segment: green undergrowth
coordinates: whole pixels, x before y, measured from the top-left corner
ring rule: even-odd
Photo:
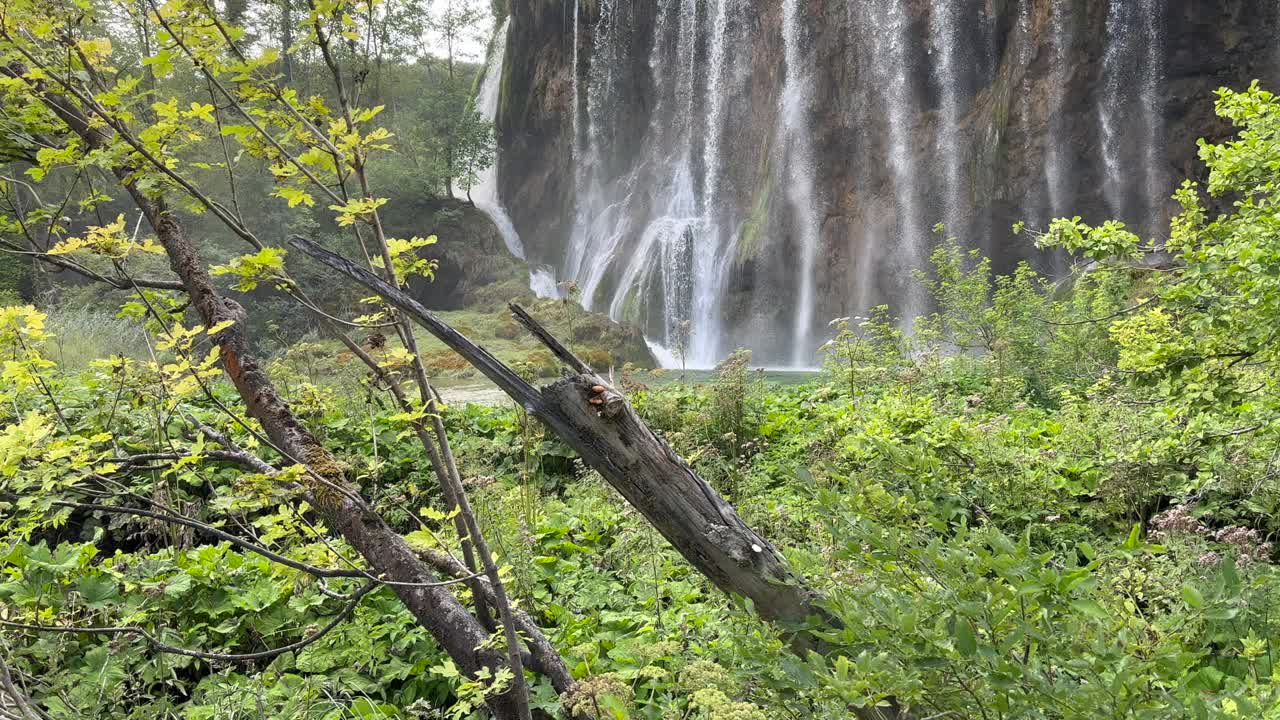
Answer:
[[[996,277],[988,260],[945,239],[917,278],[938,310],[905,327],[887,308],[832,321],[823,374],[804,386],[766,383],[742,350],[725,359],[707,382],[644,383],[625,374],[615,380],[648,424],[783,555],[829,615],[804,628],[769,625],[744,600],[718,591],[566,446],[520,409],[458,404],[441,410],[469,495],[513,597],[544,630],[579,681],[573,693],[558,699],[543,679],[531,678],[533,703],[542,713],[661,720],[847,718],[874,706],[932,720],[1280,719],[1280,556],[1280,390],[1276,322],[1280,315],[1280,102],[1256,88],[1218,93],[1218,112],[1240,126],[1240,141],[1201,146],[1211,196],[1237,199],[1230,212],[1215,216],[1190,182],[1175,196],[1182,208],[1159,252],[1120,224],[1058,219],[1035,240],[1089,260],[1066,283],[1053,283],[1025,266]],[[274,453],[239,415],[204,328],[167,328],[155,361],[117,357],[61,368],[44,314],[29,306],[0,308],[4,426],[0,433],[0,650],[20,686],[49,718],[368,718],[482,720],[485,680],[464,677],[385,587],[368,594],[348,622],[311,645],[241,662],[169,652],[255,653],[297,642],[334,620],[359,583],[348,578],[327,582],[215,543],[209,533],[118,511],[160,507],[235,532],[294,560],[336,568],[355,561],[298,490],[301,469]],[[462,552],[412,423],[360,369],[299,345],[268,367],[299,420],[335,453],[363,496],[412,547]],[[192,417],[279,466],[279,474],[257,474],[219,458]],[[518,348],[498,311],[450,316],[458,326],[514,356]],[[534,308],[557,332],[585,344],[589,320],[570,305],[546,301]],[[787,637],[802,628],[819,641],[811,652],[792,653]]]
[[[1274,699],[1269,683],[1279,586],[1267,538],[1279,528],[1253,505],[1280,494],[1280,485],[1264,476],[1275,431],[1198,459],[1209,484],[1151,452],[1162,423],[1140,407],[1098,403],[1064,392],[1041,398],[990,359],[959,356],[870,368],[852,396],[834,359],[827,375],[806,386],[762,384],[739,355],[706,384],[675,383],[636,391],[633,401],[644,417],[820,590],[845,629],[828,631],[829,655],[791,656],[777,629],[750,617],[750,608],[710,587],[641,517],[555,438],[514,410],[473,405],[446,415],[468,486],[516,600],[535,616],[609,717],[762,718],[784,712],[800,717],[832,717],[890,694],[923,709],[986,706],[992,717],[1027,717],[1038,708],[1061,707],[1044,717],[1231,717],[1230,706],[1252,718]],[[422,718],[454,704],[460,681],[451,665],[388,590],[368,597],[350,623],[313,646],[261,663],[234,666],[153,652],[135,637],[18,635],[9,641],[15,667],[42,675],[42,695],[54,717],[187,717]],[[323,594],[316,580],[193,535],[119,519],[75,517],[8,546],[0,592],[9,613],[51,612],[67,624],[141,624],[170,644],[221,652],[250,652],[293,642],[333,617],[343,604]],[[433,545],[447,534],[429,465],[391,412],[360,408],[358,399],[313,398],[295,405],[328,446],[338,448],[371,499],[412,542]],[[138,490],[184,497],[204,486],[210,509],[233,509],[238,470],[189,467],[139,482]],[[264,541],[321,564],[329,553],[292,514],[269,505],[230,513],[258,525]],[[92,377],[68,378],[65,413],[92,425]],[[539,704],[555,707],[549,687],[536,687]],[[1169,507],[1186,507],[1193,521],[1170,519]],[[141,444],[150,425],[143,412],[136,426]],[[350,592],[357,584],[340,579],[328,589]]]

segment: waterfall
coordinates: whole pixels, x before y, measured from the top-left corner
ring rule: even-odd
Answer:
[[[808,109],[812,94],[810,77],[801,54],[798,0],[782,0],[785,77],[779,107],[779,122],[784,139],[778,147],[782,154],[779,162],[784,165],[787,196],[796,219],[795,230],[799,239],[799,261],[796,268],[797,297],[793,323],[791,362],[796,368],[811,365],[813,361],[812,331],[815,296],[815,265],[821,230],[818,206],[812,142],[809,132]]]
[[[620,216],[626,208],[605,206],[597,207],[599,198],[588,192],[602,172],[602,154],[609,146],[610,109],[620,91],[614,84],[614,71],[624,60],[616,37],[623,30],[620,18],[623,9],[618,7],[618,0],[601,0],[599,7],[600,16],[595,28],[593,50],[586,84],[586,127],[580,142],[580,152],[575,154],[575,218],[560,276],[582,283],[582,272],[589,248],[598,252],[594,240],[601,234],[601,225],[615,219],[615,216]],[[594,297],[584,292],[581,296],[583,307],[592,309]],[[611,253],[595,256],[596,262],[611,260]],[[574,72],[575,89],[580,82],[577,71]],[[617,225],[621,226],[621,217],[616,217]],[[620,237],[608,245],[615,246]]]
[[[500,197],[497,175],[497,161],[478,174],[478,182],[469,192],[471,201],[494,222],[500,233],[508,252],[517,258],[525,259],[524,247],[507,210]],[[475,111],[491,123],[496,119],[510,22],[509,16],[497,29],[482,83],[474,102]],[[538,297],[554,297],[556,293],[554,280],[546,268],[531,268],[530,287]]]
[[[559,280],[576,282],[582,305],[639,328],[654,346],[683,352],[690,367],[709,367],[735,345],[749,346],[763,364],[799,366],[811,364],[826,312],[854,315],[886,302],[905,325],[931,308],[927,293],[911,276],[927,266],[933,222],[991,254],[1001,268],[1034,254],[1025,239],[1011,237],[1003,220],[1020,218],[1040,227],[1049,215],[1115,216],[1140,229],[1160,212],[1166,191],[1163,108],[1165,39],[1185,32],[1167,0],[1098,0],[1087,4],[1040,0],[999,3],[947,0],[609,0],[566,0],[564,33],[572,14],[572,52],[558,45],[518,69],[545,109],[573,105],[561,128],[570,148],[569,200],[523,192],[551,216],[545,226],[520,228],[533,256],[554,259],[555,268],[537,268],[531,280],[546,289]],[[544,148],[533,152],[513,142],[522,167],[553,171]],[[540,135],[559,113],[526,104]],[[1102,37],[1084,37],[1092,26]]]
[[[1120,166],[1119,106],[1124,97],[1124,57],[1129,38],[1124,29],[1124,3],[1112,3],[1107,5],[1106,48],[1102,55],[1103,93],[1098,108],[1098,127],[1102,133],[1102,164],[1107,173],[1102,182],[1102,189],[1106,196],[1107,205],[1111,207],[1111,217],[1118,218],[1124,213],[1124,181],[1123,170]]]
[[[573,2],[572,25],[572,48],[570,78],[572,90],[572,119],[571,123],[572,135],[572,150],[575,161],[579,155],[580,131],[580,116],[581,112],[579,82],[580,62],[579,57],[580,7],[582,0],[569,0]]]
[[[941,97],[939,122],[935,140],[935,154],[941,161],[941,176],[945,184],[942,222],[946,223],[949,234],[962,234],[967,230],[963,226],[965,209],[964,200],[968,194],[963,184],[960,134],[962,75],[961,63],[968,58],[961,57],[960,36],[963,26],[960,17],[959,3],[954,0],[932,0],[930,4],[929,23],[930,40],[935,58],[932,69]]]
[[[700,0],[663,0],[658,4],[652,49],[643,65],[625,56],[622,48],[630,38],[630,20],[623,3],[602,3],[586,90],[587,115],[581,156],[575,178],[575,215],[563,275],[577,281],[585,308],[606,310],[612,317],[642,323],[650,340],[672,347],[683,323],[691,322],[696,283],[705,283],[711,275],[693,272],[694,258],[715,244],[706,242],[699,195],[702,184],[694,148],[702,129],[702,80],[698,62],[704,23]],[[634,71],[648,71],[658,95],[635,149],[616,139],[638,120],[624,110],[618,84],[632,80]],[[719,338],[713,309],[707,309],[699,337]],[[662,301],[651,304],[652,317],[641,317],[639,303],[654,291]]]
[[[1049,195],[1049,207],[1052,218],[1060,217],[1072,211],[1068,206],[1071,178],[1073,170],[1072,155],[1064,139],[1064,118],[1066,111],[1067,86],[1070,80],[1071,49],[1074,39],[1072,20],[1072,4],[1058,2],[1052,4],[1050,36],[1053,62],[1050,73],[1049,121],[1047,130],[1045,171]]]
[[[633,293],[656,273],[663,289],[664,313],[661,329],[663,344],[670,346],[682,322],[686,321],[691,290],[688,264],[685,259],[690,253],[701,226],[696,199],[697,195],[692,146],[696,125],[697,69],[696,64],[699,30],[698,0],[669,0],[660,6],[658,33],[660,38],[671,38],[670,25],[675,20],[674,41],[667,45],[656,43],[650,62],[651,72],[673,92],[662,96],[649,132],[663,140],[655,145],[657,156],[651,160],[664,171],[657,180],[661,189],[654,216],[642,231],[638,248],[632,251],[614,291],[609,307],[611,316],[621,317]],[[602,266],[587,274],[583,290],[584,297],[595,293],[603,278]]]
[[[1141,0],[1142,29],[1145,52],[1143,65],[1140,98],[1146,129],[1145,147],[1143,155],[1145,179],[1147,232],[1154,234],[1158,232],[1158,226],[1163,220],[1165,200],[1172,190],[1166,186],[1166,178],[1162,168],[1164,160],[1163,144],[1164,140],[1164,126],[1161,107],[1163,72],[1163,25],[1164,3],[1160,0]]]
[[[524,259],[523,246],[506,210],[498,196],[497,163],[495,162],[478,174],[478,181],[469,193],[472,202],[493,220],[500,232],[509,252],[519,258]],[[496,30],[484,77],[474,103],[475,111],[491,123],[496,119],[510,19],[509,17]]]
[[[1164,160],[1163,127],[1160,110],[1163,69],[1163,3],[1159,0],[1114,0],[1109,4],[1106,22],[1106,46],[1103,58],[1104,89],[1098,106],[1104,165],[1106,172],[1103,188],[1113,217],[1133,223],[1138,221],[1146,231],[1153,232],[1159,219],[1166,189],[1161,168]],[[1143,180],[1141,185],[1128,181],[1139,173]],[[1135,185],[1141,194],[1134,194]]]
[[[1113,218],[1122,218],[1127,210],[1127,196],[1121,147],[1123,139],[1120,132],[1126,98],[1125,87],[1127,80],[1126,69],[1137,64],[1133,44],[1135,31],[1130,3],[1114,0],[1109,3],[1105,26],[1106,42],[1103,60],[1104,87],[1099,106],[1099,121],[1105,174],[1103,190]]]
[[[719,300],[724,291],[729,240],[721,228],[720,195],[722,163],[721,152],[728,70],[729,20],[731,0],[716,0],[709,40],[708,76],[706,97],[707,111],[707,125],[702,157],[702,164],[705,177],[702,219],[706,231],[702,246],[694,250],[692,304],[690,321],[689,354],[700,365],[711,365],[720,357],[721,349],[719,344],[722,333],[718,318]]]
[[[1017,87],[1018,113],[1023,127],[1021,152],[1028,158],[1037,156],[1037,145],[1033,130],[1035,126],[1033,115],[1032,96],[1034,89],[1034,79],[1030,72],[1037,44],[1033,26],[1032,9],[1032,0],[1019,0],[1015,39],[1017,66],[1014,70],[1021,73],[1020,82]],[[1030,227],[1039,228],[1043,226],[1041,215],[1044,211],[1044,185],[1038,182],[1031,182],[1030,177],[1020,207],[1020,220],[1026,222]]]
[[[858,27],[870,52],[867,64],[878,108],[886,126],[888,167],[897,221],[894,238],[864,238],[865,254],[884,258],[902,302],[901,313],[906,319],[924,312],[923,294],[911,283],[910,270],[922,265],[926,257],[927,239],[924,229],[924,214],[913,133],[919,109],[911,84],[912,66],[910,47],[912,38],[908,0],[849,0],[866,12]],[[862,274],[860,270],[864,285],[870,285],[871,278]]]

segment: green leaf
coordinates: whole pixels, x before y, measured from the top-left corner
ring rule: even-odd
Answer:
[[[1086,560],[1091,562],[1096,558],[1097,554],[1093,546],[1087,542],[1079,542],[1076,546],[1077,549]]]
[[[1140,546],[1141,523],[1135,523],[1122,547],[1127,550],[1137,550]]]
[[[77,589],[86,605],[97,608],[105,606],[106,602],[118,595],[117,585],[111,577],[104,575],[88,575],[80,579],[77,585]]]
[[[273,194],[287,201],[288,207],[293,208],[300,204],[303,204],[309,207],[314,206],[315,202],[313,197],[309,193],[302,189],[296,187],[286,186],[278,186]]]
[[[1108,612],[1096,601],[1089,599],[1078,599],[1070,603],[1070,607],[1074,610],[1086,616],[1096,619],[1107,619],[1109,616]]]
[[[192,587],[192,580],[191,576],[185,573],[181,573],[170,578],[166,581],[164,591],[165,595],[169,597],[177,597],[187,592]]]
[[[1204,605],[1204,597],[1197,589],[1189,585],[1184,584],[1181,588],[1182,598],[1190,608],[1202,608]]]
[[[1204,613],[1206,620],[1217,621],[1224,621],[1231,620],[1238,616],[1239,612],[1239,608],[1228,607],[1213,608]]]
[[[977,647],[977,641],[974,629],[967,619],[959,618],[955,618],[953,632],[957,650],[962,654],[966,656],[972,656],[976,653]]]

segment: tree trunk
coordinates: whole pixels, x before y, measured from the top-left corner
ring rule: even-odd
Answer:
[[[723,591],[748,598],[758,613],[792,633],[792,646],[799,654],[822,646],[822,641],[810,632],[814,619],[824,628],[838,627],[839,622],[816,603],[820,597],[797,578],[775,547],[745,524],[733,508],[641,420],[624,398],[515,305],[511,308],[521,322],[578,374],[537,390],[505,365],[436,317],[408,295],[360,267],[302,238],[293,238],[291,245],[380,294],[473,365],[531,414],[541,420],[644,515],[683,556]]]
[[[281,83],[286,86],[293,84],[293,64],[290,50],[293,44],[293,36],[294,26],[292,12],[292,0],[281,0],[282,15],[281,26],[281,70],[282,74]]]
[[[325,519],[369,564],[375,575],[397,584],[391,586],[408,609],[466,674],[473,676],[483,667],[495,672],[507,664],[501,652],[481,648],[489,634],[446,587],[429,585],[440,582],[398,533],[388,526],[383,518],[350,489],[343,467],[292,414],[252,352],[245,330],[246,314],[237,303],[222,297],[210,277],[206,265],[176,219],[127,180],[123,184],[147,218],[170,259],[171,268],[184,283],[193,306],[208,327],[230,320],[234,323],[216,337],[224,368],[245,404],[249,415],[258,421],[276,449],[310,469],[326,482],[311,483],[313,505]],[[506,693],[489,699],[490,707],[499,718],[519,718],[513,699]]]
[[[137,186],[137,169],[123,164],[112,171],[147,219],[202,322],[209,327],[227,322],[231,323],[214,337],[225,371],[240,395],[249,416],[258,422],[276,451],[307,468],[308,502],[363,558],[377,577],[389,584],[412,614],[465,674],[473,677],[483,668],[495,674],[508,663],[503,653],[486,647],[489,634],[392,527],[356,493],[346,477],[347,470],[296,418],[253,353],[247,333],[247,314],[239,304],[221,295],[199,251],[161,199],[152,198]],[[65,97],[39,87],[40,99],[91,149],[109,148],[112,134],[105,126],[92,124],[83,110]],[[487,704],[497,718],[517,720],[521,717],[511,690],[487,698]],[[561,657],[541,658],[543,664],[554,668],[554,676],[567,677]],[[26,69],[9,66],[6,73],[21,78]]]

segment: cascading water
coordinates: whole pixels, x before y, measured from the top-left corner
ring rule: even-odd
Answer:
[[[931,0],[929,22],[930,41],[935,59],[932,69],[941,97],[939,124],[934,140],[935,154],[941,165],[941,176],[945,185],[942,221],[947,225],[949,232],[964,234],[964,223],[966,190],[962,170],[960,127],[963,81],[960,36],[963,26],[959,20],[960,4],[952,0]]]
[[[1032,80],[1028,71],[1033,61],[1037,42],[1034,33],[1032,14],[1032,3],[1028,1],[1020,4],[1018,10],[1015,41],[1017,64],[1015,71],[1022,73],[1021,82],[1017,90],[1018,115],[1027,126],[1023,133],[1022,152],[1028,157],[1038,157],[1036,138],[1031,131],[1032,105]],[[1022,220],[1034,228],[1043,228],[1044,187],[1041,183],[1027,186],[1023,199],[1020,214]]]
[[[580,117],[581,113],[579,76],[580,70],[579,44],[580,20],[580,8],[582,0],[569,0],[573,2],[572,23],[572,38],[571,67],[570,74],[572,89],[572,148],[575,160],[579,153],[581,137],[580,126]]]
[[[887,130],[887,159],[897,224],[891,230],[897,236],[888,238],[864,237],[869,253],[889,258],[888,266],[903,303],[903,316],[912,317],[924,311],[923,295],[910,284],[909,271],[923,264],[927,239],[925,231],[918,166],[912,135],[919,107],[911,85],[912,64],[910,46],[913,37],[910,25],[910,11],[906,0],[850,0],[862,8],[855,30],[863,37],[863,45],[869,49],[868,65],[874,94]],[[862,298],[859,310],[868,311],[870,303]],[[864,287],[871,285],[871,277],[863,277]]]
[[[1146,194],[1145,219],[1149,231],[1153,232],[1162,220],[1164,201],[1171,191],[1166,185],[1165,175],[1162,171],[1164,128],[1160,97],[1163,77],[1163,0],[1141,0],[1142,29],[1145,52],[1143,58],[1141,89],[1142,114],[1146,125],[1147,134],[1143,156]]]
[[[1074,38],[1072,19],[1072,6],[1067,3],[1053,3],[1051,11],[1050,41],[1053,59],[1050,78],[1049,119],[1045,143],[1046,149],[1045,171],[1051,217],[1058,218],[1069,212],[1070,180],[1073,170],[1071,153],[1064,139],[1064,119],[1066,111],[1067,86],[1070,80],[1070,53]]]
[[[726,276],[732,233],[719,223],[720,154],[726,87],[735,81],[730,69],[731,13],[738,0],[717,0],[711,8],[702,0],[663,0],[656,8],[653,44],[644,64],[624,56],[623,47],[633,31],[620,3],[602,3],[586,87],[587,113],[575,183],[575,217],[561,276],[576,280],[584,306],[608,311],[612,317],[640,323],[651,341],[672,351],[680,345],[690,366],[710,366],[716,362],[723,336],[717,311]],[[650,74],[657,94],[633,156],[620,158],[615,137],[637,119],[617,110],[618,84],[633,81],[637,70]]]
[[[1109,6],[1106,21],[1106,48],[1103,58],[1104,92],[1099,105],[1099,123],[1102,145],[1102,158],[1105,171],[1104,192],[1113,216],[1118,217],[1123,213],[1125,192],[1122,163],[1120,156],[1120,106],[1124,98],[1124,69],[1129,55],[1130,38],[1125,30],[1125,4],[1113,1]]]
[[[622,227],[624,218],[619,216],[627,209],[617,202],[600,207],[599,196],[585,191],[596,183],[604,181],[603,154],[610,144],[609,132],[618,94],[623,90],[614,83],[615,69],[625,62],[618,36],[624,28],[623,7],[618,7],[618,0],[602,0],[599,6],[600,17],[596,24],[586,91],[586,126],[578,143],[579,151],[575,153],[575,220],[561,274],[582,284],[582,274],[589,246],[594,252],[594,262],[610,261],[613,249],[621,238],[620,231],[615,232],[608,243],[608,252],[602,257],[592,243],[612,225]],[[592,294],[581,293],[583,306],[591,310],[594,299]],[[580,85],[578,66],[574,66],[575,89]],[[618,200],[626,202],[625,194]]]
[[[824,313],[852,315],[886,302],[905,321],[930,309],[926,293],[910,276],[928,263],[932,222],[946,222],[950,233],[993,252],[1000,268],[1024,258],[1047,260],[1009,232],[1005,219],[1043,224],[1049,215],[1115,216],[1137,226],[1150,222],[1167,192],[1164,104],[1165,39],[1173,5],[1161,0],[1083,0],[1079,2],[947,0],[655,0],[573,1],[573,48],[554,61],[573,66],[562,76],[542,63],[521,69],[529,87],[543,94],[523,106],[536,117],[541,108],[563,107],[567,162],[551,201],[520,188],[557,222],[543,224],[535,212],[518,213],[522,233],[537,235],[535,257],[555,263],[558,279],[576,281],[582,304],[639,327],[665,356],[706,368],[737,345],[751,346],[759,363],[811,365]],[[832,20],[832,4],[848,22]]]
[[[514,257],[525,259],[524,247],[507,210],[500,197],[497,175],[497,162],[479,173],[476,185],[469,192],[470,200],[492,220],[499,231],[508,250]],[[484,77],[475,101],[475,111],[490,122],[494,121],[497,114],[510,22],[509,17],[496,30]],[[548,268],[530,268],[530,287],[538,297],[553,297],[556,293],[554,280]]]
[[[706,101],[707,107],[707,125],[702,157],[702,165],[705,179],[703,197],[702,218],[704,231],[703,247],[694,249],[692,303],[689,333],[689,354],[701,364],[712,364],[720,356],[718,310],[726,279],[729,239],[722,229],[720,198],[721,149],[725,107],[726,86],[730,80],[728,64],[729,48],[731,41],[729,25],[730,13],[736,10],[736,3],[731,0],[716,0],[710,32]]]
[[[815,267],[821,228],[819,215],[812,142],[809,133],[808,106],[811,99],[811,81],[808,75],[808,63],[802,58],[799,0],[782,0],[785,77],[779,107],[779,124],[782,129],[783,140],[777,148],[781,156],[778,161],[785,169],[786,194],[795,217],[795,230],[799,243],[799,261],[796,265],[796,284],[798,289],[793,323],[791,364],[798,367],[810,366],[813,361],[812,329],[815,300]]]
[[[498,197],[497,168],[495,163],[479,174],[478,181],[469,193],[474,204],[489,216],[497,226],[509,252],[519,258],[524,259],[523,246],[506,210]],[[491,123],[496,118],[510,19],[508,18],[495,32],[492,49],[475,103],[475,111]]]
[[[1153,230],[1159,219],[1165,189],[1161,168],[1165,151],[1162,146],[1163,124],[1159,107],[1162,78],[1162,25],[1163,3],[1158,0],[1114,1],[1110,3],[1106,20],[1106,48],[1103,58],[1104,91],[1099,101],[1099,118],[1105,174],[1104,189],[1112,216]],[[1127,181],[1136,173],[1142,173],[1141,196],[1132,191],[1136,184]]]

